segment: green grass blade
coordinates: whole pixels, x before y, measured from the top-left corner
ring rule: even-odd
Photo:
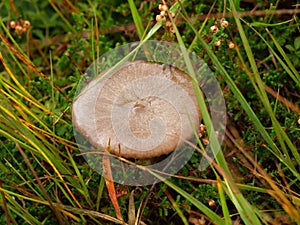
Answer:
[[[67,148],[67,153],[69,157],[69,159],[73,167],[78,178],[81,185],[81,187],[82,191],[81,191],[83,196],[84,196],[87,202],[90,206],[91,208],[93,204],[91,199],[89,193],[86,183],[85,183],[81,174],[78,167],[71,154],[68,150]]]
[[[232,224],[232,221],[231,221],[229,212],[225,197],[225,195],[221,181],[219,177],[217,177],[217,186],[220,198],[222,209],[225,221],[225,224],[228,225]]]
[[[208,131],[211,135],[209,137],[211,147],[215,156],[216,161],[222,168],[225,172],[224,176],[225,182],[229,190],[231,191],[230,194],[231,199],[235,202],[237,208],[243,220],[247,224],[260,224],[260,222],[253,210],[248,210],[252,208],[249,203],[243,196],[239,191],[234,182],[231,174],[228,167],[222,151],[218,151],[220,147],[213,128],[211,120],[202,95],[201,95],[198,83],[195,79],[195,73],[192,66],[186,50],[182,39],[178,30],[174,22],[170,16],[169,16],[172,21],[173,26],[175,31],[178,42],[181,47],[182,53],[189,72],[191,74],[196,95],[205,125],[207,126]],[[199,34],[189,22],[188,23],[192,28],[198,37],[198,38],[202,40]]]
[[[209,208],[191,195],[186,192],[182,189],[171,182],[162,177],[154,172],[150,170],[147,171],[152,174],[154,176],[162,181],[171,188],[184,197],[202,212],[210,218],[215,224],[219,225],[223,225],[225,224],[223,219],[221,218]]]
[[[105,178],[102,176],[101,175],[100,182],[97,194],[96,205],[96,211],[99,211],[101,199],[102,199],[102,196],[105,185]]]
[[[242,26],[239,18],[235,16],[235,21],[238,27],[239,33],[241,37],[248,59],[250,63],[253,74],[254,74],[255,80],[259,88],[260,94],[258,93],[260,98],[269,114],[273,124],[275,133],[276,133],[283,152],[279,159],[285,163],[293,172],[299,179],[299,174],[296,170],[290,157],[287,147],[289,147],[297,161],[300,161],[300,156],[295,147],[291,142],[288,136],[283,130],[281,126],[277,120],[275,115],[271,107],[266,93],[264,89],[264,85],[259,75],[258,69],[246,35]],[[232,0],[230,0],[231,7],[234,14],[237,13]]]
[[[143,25],[142,20],[139,14],[135,4],[133,0],[128,0],[128,1],[131,11],[132,16],[138,32],[138,34],[139,36],[141,40],[143,36],[145,31]]]
[[[182,211],[176,202],[171,195],[167,190],[165,190],[165,194],[166,194],[169,200],[174,208],[178,215],[181,219],[184,225],[189,225],[188,221],[184,215]]]
[[[269,48],[272,52],[276,58],[280,63],[284,69],[290,76],[294,81],[295,81],[296,85],[300,87],[300,77],[299,73],[293,65],[289,58],[288,58],[286,54],[276,39],[267,28],[266,30],[267,32],[272,39],[277,49],[280,53],[284,60],[286,61],[287,65],[282,61],[281,57],[279,57],[276,53],[270,46],[266,40],[259,34],[262,39],[269,47]],[[256,30],[255,32],[257,32]]]

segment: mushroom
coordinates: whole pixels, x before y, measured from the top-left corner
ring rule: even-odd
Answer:
[[[76,129],[96,148],[102,150],[110,143],[110,153],[119,156],[130,158],[144,159],[156,157],[173,152],[187,140],[193,137],[199,126],[199,122],[201,118],[191,78],[189,75],[171,66],[167,66],[162,64],[139,60],[124,63],[116,69],[111,72],[109,69],[102,72],[85,86],[75,100],[72,107],[73,122]]]

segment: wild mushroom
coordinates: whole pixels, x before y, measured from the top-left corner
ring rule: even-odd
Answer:
[[[170,153],[193,136],[199,125],[200,115],[194,90],[190,76],[183,72],[171,66],[138,60],[125,63],[105,77],[106,71],[102,72],[85,86],[74,102],[72,107],[73,121],[75,126],[86,139],[95,147],[102,150],[107,147],[110,140],[110,152],[117,155],[129,158],[137,158],[142,159],[155,157]]]

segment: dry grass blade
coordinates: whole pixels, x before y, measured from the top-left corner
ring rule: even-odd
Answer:
[[[21,148],[19,144],[16,144],[16,146],[23,158],[25,162],[31,171],[35,178],[44,195],[48,201],[49,203],[49,205],[53,211],[59,223],[60,224],[64,224],[64,221],[60,214],[58,213],[57,209],[53,206],[52,201],[46,190],[38,176],[29,160],[22,148]]]
[[[252,165],[257,171],[257,172],[252,173],[259,179],[264,179],[270,186],[273,190],[274,191],[271,191],[267,190],[267,193],[271,195],[281,206],[286,212],[292,218],[298,223],[300,223],[300,216],[297,210],[297,209],[289,200],[285,194],[278,186],[278,185],[268,174],[253,158],[236,140],[235,138],[227,133],[227,134],[230,139],[234,144],[242,153],[245,157]],[[247,168],[250,168],[249,164]],[[247,164],[249,163],[244,162]]]
[[[169,200],[172,204],[172,205],[178,214],[182,221],[184,225],[188,225],[189,224],[188,221],[180,209],[178,205],[172,196],[168,191],[167,189],[164,191]]]
[[[264,85],[265,90],[275,98],[282,103],[287,107],[293,111],[300,115],[300,109],[294,104],[285,98],[281,96],[281,95],[273,90],[273,89],[266,85]]]
[[[3,204],[3,209],[5,213],[6,221],[7,219],[7,224],[10,225],[10,222],[11,218],[10,218],[7,206],[7,203],[5,193],[2,191],[0,191],[1,193]],[[0,187],[2,190],[3,186],[2,188],[2,183],[0,180]]]
[[[113,180],[111,168],[110,163],[109,155],[110,147],[110,143],[108,143],[108,145],[105,149],[103,159],[102,158],[103,164],[103,172],[107,189],[112,203],[116,211],[116,215],[119,220],[124,221],[118,202],[116,195],[116,192]]]
[[[0,34],[0,39],[5,43],[6,47],[18,57],[28,68],[40,76],[51,84],[62,96],[70,102],[72,102],[72,99],[71,99],[58,87],[44,74],[36,68],[36,66],[29,61],[10,44],[8,40],[1,35],[1,32]],[[0,54],[0,58],[4,66],[4,62],[1,52]],[[21,85],[20,86],[24,92],[29,94]],[[6,69],[8,68],[6,65]]]
[[[2,63],[2,64],[10,77],[20,89],[21,90],[22,90],[24,94],[25,94],[29,97],[31,98],[32,97],[26,90],[19,82],[9,68],[4,59],[1,52],[0,53],[0,60]],[[0,37],[1,39],[1,35],[0,33]]]
[[[115,224],[119,224],[126,225],[128,224],[126,223],[122,220],[117,219],[111,216],[98,212],[90,210],[78,208],[73,207],[59,204],[55,204],[56,207],[61,209],[62,210],[67,210],[67,211],[81,215],[85,215],[92,216],[103,219],[104,220],[112,222]],[[103,224],[105,224],[104,222]]]
[[[134,196],[134,190],[133,190],[130,195],[129,201],[128,212],[128,224],[131,225],[135,225],[136,218],[135,211]]]

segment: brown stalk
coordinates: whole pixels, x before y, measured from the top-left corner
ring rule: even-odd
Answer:
[[[300,9],[279,9],[277,10],[260,10],[252,11],[238,12],[235,14],[231,12],[227,12],[226,14],[222,13],[215,13],[208,15],[203,15],[191,18],[192,21],[199,20],[205,20],[207,17],[211,19],[222,18],[230,18],[235,16],[239,17],[256,16],[258,17],[266,15],[285,15],[283,14],[291,15],[298,14],[300,13]]]
[[[39,177],[34,169],[27,156],[21,147],[17,142],[16,145],[16,146],[18,150],[22,156],[25,162],[31,171],[36,180],[44,195],[49,203],[50,208],[52,209],[59,223],[59,224],[63,225],[65,224],[64,221],[61,216],[58,212],[56,208],[54,206],[51,199],[43,185]]]
[[[18,13],[18,12],[15,6],[14,1],[15,0],[9,0],[10,4],[10,8],[11,8],[17,17]]]
[[[10,217],[8,211],[6,197],[4,192],[2,190],[1,192],[3,203],[3,210],[4,210],[7,222],[8,225],[10,225]],[[4,188],[2,186],[2,182],[0,180],[0,188]]]
[[[131,24],[117,25],[96,29],[97,32],[92,33],[92,31],[86,31],[78,32],[79,35],[69,34],[58,35],[50,38],[47,38],[40,42],[35,44],[39,45],[37,46],[41,46],[48,47],[60,43],[64,40],[63,43],[66,43],[75,38],[83,38],[87,39],[92,35],[97,35],[95,36],[101,35],[112,34],[120,32],[125,32],[123,33],[130,34],[136,32],[136,27],[134,23],[129,23]],[[275,15],[295,15],[300,13],[300,9],[280,9],[278,10],[258,10],[254,11],[238,12],[235,16],[241,17],[254,16]],[[210,13],[190,18],[191,22],[199,21],[203,21],[207,18],[211,19],[222,18],[229,18],[234,17],[233,13],[229,12],[225,13],[224,12],[220,13]],[[176,20],[176,24],[183,21],[183,19],[179,18]],[[146,27],[149,21],[142,24]]]
[[[238,143],[234,139],[230,139],[234,144],[241,152],[245,157],[253,166],[258,171],[253,174],[260,179],[262,178],[268,183],[270,187],[273,191],[267,190],[267,193],[273,197],[282,207],[286,212],[289,215],[297,222],[300,222],[300,216],[297,210],[287,198],[283,191],[278,187],[279,185],[274,181],[272,179],[268,174],[253,158],[248,152],[246,152],[244,148]]]
[[[266,85],[264,85],[264,89],[275,98],[282,103],[287,107],[293,111],[300,115],[300,109],[294,104],[279,94],[279,92],[275,92],[273,89]]]

